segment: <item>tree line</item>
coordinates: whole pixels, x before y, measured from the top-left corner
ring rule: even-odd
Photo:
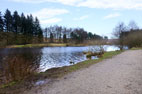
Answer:
[[[142,47],[142,29],[140,29],[134,21],[132,21],[127,25],[125,25],[124,22],[120,22],[115,28],[113,34],[118,40],[116,44],[121,48],[119,49],[123,49],[124,46],[128,46],[129,48],[136,47]]]
[[[0,45],[2,46],[6,45],[21,44],[38,43],[42,42],[43,40],[43,32],[38,19],[37,17],[34,18],[31,14],[26,16],[25,16],[23,12],[20,16],[17,11],[14,11],[13,15],[10,10],[7,9],[4,14],[3,16],[1,12],[0,13]]]
[[[45,37],[45,41],[52,42],[57,42],[61,43],[61,42],[65,43],[69,42],[74,43],[81,43],[85,41],[83,40],[98,40],[103,39],[103,37],[96,34],[91,33],[93,32],[88,32],[82,28],[69,28],[61,26],[55,25],[53,26],[47,27],[44,32]]]
[[[41,43],[46,42],[55,43],[53,42],[62,43],[69,43],[67,42],[76,43],[83,43],[85,39],[86,40],[98,40],[103,39],[103,37],[99,35],[95,34],[91,33],[93,32],[88,32],[82,28],[69,28],[61,26],[56,25],[47,27],[48,28],[43,29],[41,28],[40,23],[37,17],[34,18],[32,15],[33,14],[28,15],[24,15],[24,13],[19,14],[17,11],[14,11],[12,14],[11,11],[7,9],[3,15],[0,11],[0,46],[13,45],[19,45],[35,43]],[[106,36],[105,38],[107,38]]]

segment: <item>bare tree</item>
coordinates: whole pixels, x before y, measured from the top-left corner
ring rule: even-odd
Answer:
[[[138,30],[139,28],[135,22],[136,21],[130,21],[128,27],[130,31],[134,30]]]
[[[45,42],[47,42],[47,32],[48,32],[46,27],[45,30]]]
[[[124,44],[124,34],[127,30],[125,24],[122,22],[118,24],[115,28],[113,34],[118,40],[118,43],[117,44],[122,51]]]

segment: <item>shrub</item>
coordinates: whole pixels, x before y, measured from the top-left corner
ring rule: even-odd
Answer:
[[[142,47],[142,32],[140,31],[136,31],[134,32],[130,32],[130,33],[126,38],[125,36],[124,43],[124,44],[128,46],[129,48],[136,47]]]
[[[6,84],[13,81],[19,81],[24,79],[30,76],[38,71],[41,56],[40,58],[40,52],[35,52],[35,50],[32,51],[31,49],[25,49],[27,48],[23,49],[26,51],[22,53],[21,51],[23,50],[19,49],[16,49],[17,52],[13,52],[14,50],[12,52],[12,48],[11,50],[7,50],[5,53],[7,54],[4,55],[4,52],[2,56],[3,56],[0,60],[1,60],[2,64],[1,62],[2,67],[0,68],[2,72],[1,71],[0,75],[2,75],[2,77],[0,77],[1,80],[2,78],[2,82],[0,82],[0,84]]]

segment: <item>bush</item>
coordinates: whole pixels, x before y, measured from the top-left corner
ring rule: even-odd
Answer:
[[[129,48],[136,47],[142,47],[142,32],[140,31],[136,31],[134,32],[130,32],[126,38],[125,36],[124,43],[124,44],[128,46]]]
[[[38,49],[33,50],[24,48],[25,52],[22,52],[21,53],[22,49],[16,49],[16,51],[11,49],[12,50],[6,50],[6,52],[4,51],[1,56],[0,60],[1,60],[0,62],[2,67],[0,69],[1,73],[0,71],[0,77],[1,75],[0,79],[2,79],[2,83],[0,80],[0,84],[6,84],[13,81],[19,81],[24,79],[30,76],[38,71],[40,60],[41,56],[39,51],[41,50],[38,51]],[[35,51],[35,50],[37,50],[36,54]]]

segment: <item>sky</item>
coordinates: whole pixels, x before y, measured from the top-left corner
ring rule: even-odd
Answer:
[[[85,29],[86,31],[101,35],[102,36],[107,36],[111,39],[113,30],[117,24],[123,21],[126,25],[131,21],[135,21],[139,27],[142,27],[142,0],[0,0],[0,11],[4,14],[6,9],[8,9],[13,12],[16,10],[20,13],[19,14],[23,12],[25,14],[31,14],[35,17],[37,17],[40,21],[42,28],[44,28],[51,25],[58,25],[65,26],[69,28],[71,27],[73,28],[80,27]]]

